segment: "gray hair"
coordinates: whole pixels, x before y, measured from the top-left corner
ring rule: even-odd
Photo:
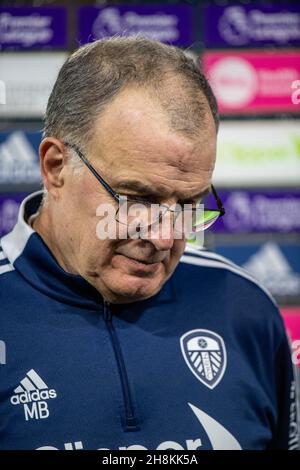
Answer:
[[[67,59],[60,71],[49,99],[44,120],[44,137],[52,136],[64,141],[68,141],[86,150],[92,136],[96,120],[107,106],[120,91],[130,85],[149,89],[159,100],[170,119],[170,123],[174,130],[192,135],[196,135],[205,121],[207,114],[207,102],[211,111],[217,130],[219,120],[216,100],[207,80],[191,58],[178,48],[140,37],[115,37],[105,40],[99,40],[81,47]],[[176,90],[175,94],[168,92],[168,86],[164,86],[169,77]],[[71,162],[75,164],[75,159],[71,157]]]

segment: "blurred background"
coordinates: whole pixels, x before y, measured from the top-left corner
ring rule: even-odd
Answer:
[[[247,269],[269,289],[279,303],[293,345],[293,362],[299,366],[300,360],[300,136],[300,1],[294,1],[176,1],[72,1],[2,1],[0,3],[0,236],[11,230],[16,221],[19,204],[26,194],[40,188],[38,150],[42,129],[42,119],[48,98],[58,72],[68,54],[82,44],[101,38],[119,34],[139,34],[181,47],[199,64],[207,75],[218,99],[221,118],[218,147],[218,158],[214,181],[226,209],[226,216],[216,224],[206,238],[206,245]]]

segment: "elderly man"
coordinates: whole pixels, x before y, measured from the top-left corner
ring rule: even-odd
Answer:
[[[60,72],[49,100],[45,118],[44,138],[40,146],[40,159],[45,191],[32,194],[22,204],[18,222],[13,231],[2,239],[0,290],[1,300],[0,337],[6,347],[6,364],[1,366],[0,397],[0,449],[244,449],[297,448],[295,390],[289,349],[280,315],[268,293],[245,272],[225,259],[207,251],[190,248],[184,253],[187,235],[184,229],[176,231],[175,222],[183,207],[194,234],[212,224],[225,211],[211,182],[215,161],[218,120],[216,102],[207,81],[189,58],[179,49],[144,39],[114,38],[84,46],[69,57]],[[211,191],[216,205],[197,213],[204,196]],[[110,237],[103,236],[106,213],[102,207],[116,210],[108,223]],[[135,223],[134,236],[130,236],[131,221]],[[164,219],[169,230],[162,230]],[[137,204],[140,211],[130,212]]]

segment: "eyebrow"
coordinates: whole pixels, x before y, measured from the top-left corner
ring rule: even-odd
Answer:
[[[125,180],[127,181],[122,181],[117,184],[116,191],[118,192],[123,190],[126,191],[134,191],[143,195],[152,196],[157,197],[162,195],[165,190],[157,188],[152,185],[149,185],[138,180]],[[190,195],[180,199],[194,200],[202,198],[208,194],[211,190],[211,185],[203,190],[193,195]]]

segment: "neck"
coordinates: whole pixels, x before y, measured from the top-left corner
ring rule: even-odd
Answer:
[[[66,260],[70,258],[69,255],[69,250],[65,247],[64,238],[60,236],[58,237],[55,231],[55,226],[57,226],[52,219],[50,211],[48,207],[42,209],[38,214],[30,218],[29,222],[34,230],[37,232],[49,249],[62,269],[67,272],[73,274],[78,274],[78,272],[72,267],[72,263]]]

